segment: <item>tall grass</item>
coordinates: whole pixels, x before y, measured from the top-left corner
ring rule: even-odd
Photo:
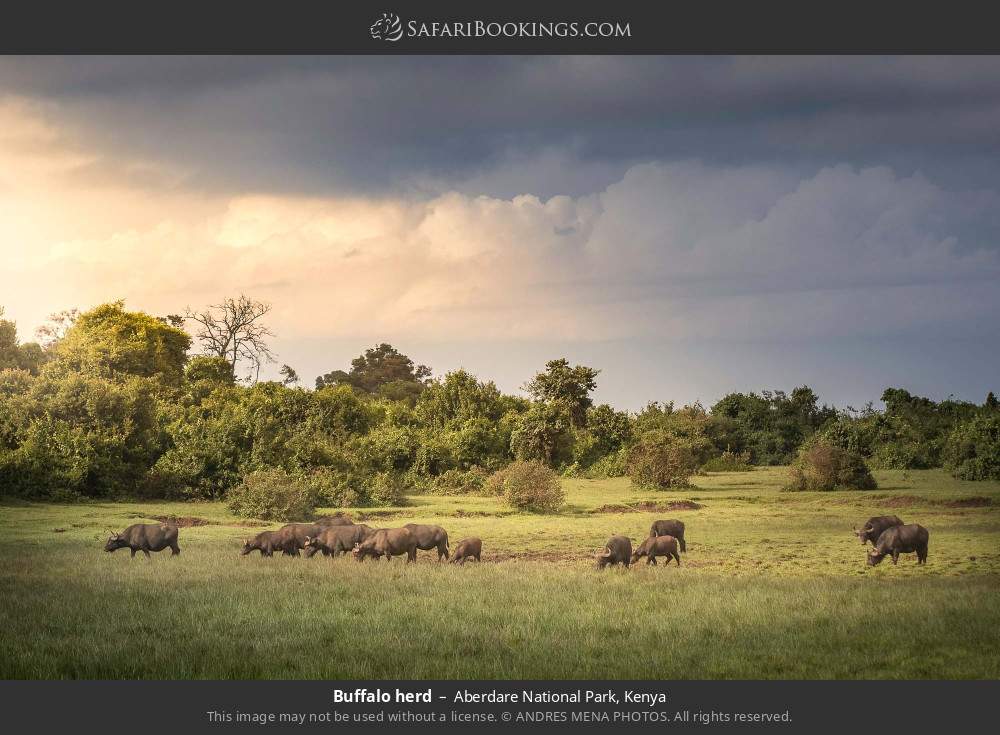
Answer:
[[[781,494],[782,471],[759,470],[695,479],[698,486],[683,491],[705,507],[692,512],[594,513],[602,505],[641,498],[625,480],[566,480],[567,507],[555,516],[505,512],[495,498],[419,496],[396,516],[368,521],[377,525],[434,520],[450,530],[453,548],[460,536],[477,535],[485,540],[483,564],[439,565],[425,552],[417,564],[339,560],[239,557],[239,538],[247,533],[221,504],[0,505],[0,606],[5,634],[0,639],[0,678],[997,678],[1000,674],[1000,485],[959,483],[941,473],[879,474],[879,492]],[[679,517],[687,524],[688,551],[680,568],[648,567],[596,571],[588,554],[614,532],[642,538],[655,517]],[[931,529],[931,561],[919,568],[911,557],[870,570],[849,526],[887,509]],[[154,555],[153,561],[100,551],[104,530],[160,515],[197,516],[213,523],[181,530],[181,556]],[[674,497],[668,492],[651,494],[658,503]]]

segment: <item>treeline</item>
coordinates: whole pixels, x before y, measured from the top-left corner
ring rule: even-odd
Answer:
[[[19,342],[15,324],[0,317],[0,494],[61,500],[120,497],[218,499],[233,489],[286,480],[308,486],[323,506],[397,504],[405,492],[488,493],[490,476],[516,460],[534,460],[570,476],[601,477],[630,475],[637,483],[662,487],[683,483],[693,471],[791,463],[809,448],[828,445],[879,468],[947,467],[964,479],[1000,479],[1000,409],[991,393],[983,405],[953,401],[934,402],[894,388],[884,392],[885,410],[840,411],[820,403],[811,389],[727,395],[710,408],[654,403],[634,414],[591,401],[600,371],[555,359],[523,386],[529,397],[509,395],[462,369],[432,379],[431,371],[384,343],[367,350],[345,370],[334,370],[317,379],[315,389],[300,388],[294,368],[282,366],[283,382],[254,380],[262,363],[272,359],[262,321],[269,308],[241,297],[201,312],[161,317],[126,310],[122,302],[105,304],[83,314],[64,312],[43,330],[43,344]],[[184,328],[195,324],[194,340]]]

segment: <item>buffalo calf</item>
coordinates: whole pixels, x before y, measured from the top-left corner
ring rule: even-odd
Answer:
[[[679,567],[681,562],[678,550],[678,540],[671,535],[649,536],[632,554],[631,560],[634,564],[643,556],[648,557],[647,564],[657,565],[656,556],[666,557],[668,565],[671,558],[675,559]]]
[[[477,562],[481,561],[482,540],[477,537],[469,537],[459,541],[450,562],[455,563],[464,564],[467,558],[474,558]]]

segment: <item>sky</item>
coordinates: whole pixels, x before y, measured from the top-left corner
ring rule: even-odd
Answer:
[[[392,344],[439,375],[463,367],[514,392],[550,359],[560,357],[601,369],[595,399],[635,411],[651,400],[712,403],[727,392],[811,386],[826,403],[860,408],[892,385],[933,397],[981,401],[1000,379],[1000,57],[650,57],[626,56],[48,57],[0,57],[0,303],[26,341],[51,312],[116,300],[157,315],[204,307],[240,293],[269,302],[277,365],[291,364],[308,384],[381,341]]]

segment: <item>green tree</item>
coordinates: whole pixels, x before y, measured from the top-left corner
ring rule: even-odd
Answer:
[[[541,461],[550,466],[559,466],[571,460],[572,440],[572,425],[564,406],[541,403],[535,403],[529,410],[518,417],[511,435],[511,451],[516,459]]]
[[[583,427],[586,423],[586,413],[593,403],[590,394],[596,387],[596,378],[600,371],[589,367],[579,365],[571,367],[565,357],[547,362],[545,371],[538,374],[523,387],[536,400],[562,406],[567,412],[574,427]]]
[[[431,369],[424,365],[415,365],[411,359],[385,342],[367,350],[352,361],[350,372],[336,370],[316,378],[316,388],[332,385],[347,384],[369,393],[377,393],[382,386],[393,383],[403,383],[420,390],[431,373]]]
[[[55,345],[56,362],[61,369],[108,377],[125,376],[155,377],[167,385],[176,386],[181,383],[191,339],[186,332],[168,325],[145,313],[126,311],[122,301],[102,305],[82,314],[61,340]]]
[[[48,358],[41,346],[36,343],[19,343],[16,326],[13,321],[3,319],[4,310],[0,306],[0,370],[10,369],[25,370],[33,375],[37,375],[42,366]]]

